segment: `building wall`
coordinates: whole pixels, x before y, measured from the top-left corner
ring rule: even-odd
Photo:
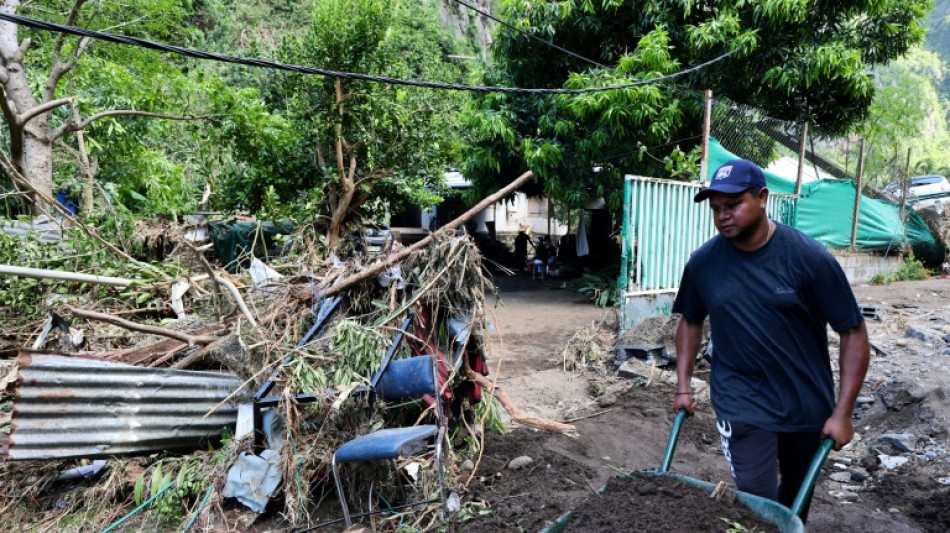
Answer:
[[[562,236],[567,233],[567,225],[560,223],[549,210],[553,208],[553,204],[549,205],[547,199],[542,197],[528,197],[523,193],[515,193],[513,200],[509,202],[503,201],[495,204],[487,209],[478,216],[477,220],[479,224],[478,231],[487,231],[486,222],[494,222],[496,234],[516,234],[521,228],[530,227],[533,234]]]
[[[880,254],[861,252],[854,252],[847,250],[831,250],[832,254],[841,266],[851,284],[857,284],[868,283],[877,274],[892,272],[898,269],[902,260],[901,254],[896,253],[886,256]]]
[[[495,234],[516,234],[521,228],[531,227],[531,233],[537,235],[552,235],[561,236],[567,233],[567,225],[559,223],[552,213],[549,221],[549,206],[546,198],[528,197],[523,193],[515,193],[513,200],[497,202],[478,215],[475,220],[478,225],[476,231],[481,232],[488,232],[486,222],[495,222]],[[429,228],[432,220],[436,217],[437,205],[434,209],[422,212],[422,228]]]

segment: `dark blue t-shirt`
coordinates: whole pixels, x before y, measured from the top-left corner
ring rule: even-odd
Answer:
[[[859,325],[863,318],[847,279],[836,261],[823,245],[793,228],[777,224],[772,239],[755,251],[741,251],[722,236],[716,236],[694,252],[686,266],[672,312],[681,314],[689,322],[701,322],[709,315],[714,351],[712,360],[711,385],[713,408],[722,419],[743,421],[769,431],[820,431],[835,406],[834,386],[829,357],[826,324],[839,333]]]

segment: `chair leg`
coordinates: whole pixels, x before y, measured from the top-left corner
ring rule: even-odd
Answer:
[[[444,520],[446,500],[442,453],[445,437],[445,431],[443,427],[440,427],[438,432],[435,450],[437,471],[439,483],[440,509],[440,518]]]
[[[331,463],[333,473],[336,487],[343,512],[346,525],[348,528],[352,523],[352,522],[344,494],[335,454],[334,453]]]
[[[396,480],[400,490],[400,493],[404,501],[408,501],[409,497],[406,491],[405,484],[401,477],[401,476],[396,459],[392,459],[391,463]]]

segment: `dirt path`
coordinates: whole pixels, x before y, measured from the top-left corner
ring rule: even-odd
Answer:
[[[493,352],[488,360],[493,371],[498,360],[502,360],[499,383],[507,390],[517,405],[531,414],[559,420],[569,418],[580,409],[593,404],[587,397],[587,377],[562,372],[558,351],[579,329],[599,320],[613,316],[613,312],[595,307],[586,298],[572,290],[559,288],[563,282],[532,280],[530,276],[496,278],[500,299],[494,310],[495,329],[492,335]],[[558,400],[552,403],[552,389],[557,391]]]
[[[458,531],[537,531],[620,472],[658,468],[672,421],[669,406],[672,388],[666,385],[650,385],[608,374],[562,372],[557,350],[580,328],[605,315],[573,293],[522,278],[498,280],[504,305],[495,310],[496,336],[503,340],[499,351],[504,357],[501,382],[521,409],[558,420],[589,416],[575,421],[579,435],[575,438],[517,428],[505,436],[491,436],[486,457],[469,488],[468,499],[486,506],[474,520],[461,524]],[[882,321],[868,321],[872,341],[881,351],[873,358],[856,424],[859,440],[827,462],[813,502],[808,528],[811,532],[863,531],[867,532],[946,531],[950,523],[950,460],[943,449],[950,450],[947,414],[950,407],[946,388],[950,382],[950,347],[939,335],[950,334],[950,280],[938,280],[854,289],[862,305],[878,306]],[[694,478],[716,482],[731,479],[720,449],[714,414],[707,405],[687,422],[671,470]],[[892,454],[908,461],[893,470],[876,465],[866,481],[841,481],[841,473],[854,471],[859,463]],[[887,433],[911,434],[915,449],[903,453],[878,439]],[[507,469],[510,459],[529,455],[534,463],[520,470]],[[923,330],[918,339],[905,337],[906,327]],[[837,340],[833,340],[832,353],[837,354]]]

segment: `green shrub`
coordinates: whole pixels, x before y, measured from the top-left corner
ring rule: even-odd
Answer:
[[[926,268],[922,262],[910,254],[902,262],[896,271],[885,273],[880,273],[873,276],[870,281],[872,285],[882,285],[900,281],[908,281],[923,280],[930,277],[930,271]]]
[[[616,266],[610,266],[594,274],[583,274],[582,278],[572,283],[578,292],[588,297],[599,307],[603,308],[614,305],[619,302],[620,296],[617,281],[619,274],[619,268]]]

